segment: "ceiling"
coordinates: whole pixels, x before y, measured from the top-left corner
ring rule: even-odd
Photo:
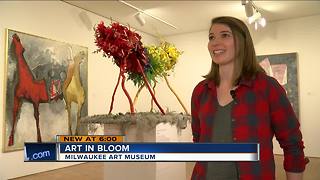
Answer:
[[[160,18],[172,24],[177,27],[177,30],[165,24],[146,15],[143,15],[146,21],[145,25],[141,26],[135,18],[134,16],[138,11],[118,1],[73,1],[63,1],[67,3],[96,14],[120,22],[120,23],[130,25],[130,27],[154,36],[166,36],[199,31],[208,30],[210,24],[210,20],[214,17],[221,16],[233,16],[246,21],[244,6],[241,5],[241,0],[233,1],[125,1],[152,15]],[[259,9],[263,17],[265,17],[268,22],[314,15],[320,14],[320,1],[254,1],[255,4]],[[92,24],[96,24],[100,22],[92,22]]]

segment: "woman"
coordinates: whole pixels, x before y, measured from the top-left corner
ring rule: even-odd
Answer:
[[[197,162],[194,168],[192,179],[214,179],[269,180],[275,179],[275,170],[272,141],[274,134],[284,151],[284,168],[287,175],[287,179],[302,179],[302,172],[304,171],[306,162],[304,157],[302,137],[299,127],[299,123],[283,88],[274,78],[267,76],[262,68],[258,65],[254,48],[251,36],[247,27],[242,21],[232,17],[220,17],[212,19],[209,35],[208,49],[212,59],[212,64],[210,72],[206,75],[204,80],[197,85],[193,91],[191,103],[193,142],[233,143],[260,143],[260,161],[256,162]]]

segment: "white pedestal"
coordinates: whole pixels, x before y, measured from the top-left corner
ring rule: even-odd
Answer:
[[[190,179],[193,167],[193,163],[179,162],[104,162],[104,179],[109,180],[139,180],[143,179],[150,180],[181,180]],[[179,135],[176,127],[169,124],[160,123],[154,128],[150,130],[146,129],[139,129],[136,125],[132,125],[128,128],[124,128],[120,125],[114,124],[106,124],[101,126],[97,125],[96,136],[102,132],[106,135],[125,135],[125,141],[128,142],[191,142],[192,138],[190,124],[188,124],[187,128],[183,130],[182,129]],[[124,129],[126,129],[124,133]]]

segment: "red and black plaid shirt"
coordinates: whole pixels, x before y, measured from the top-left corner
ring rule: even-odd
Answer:
[[[257,75],[254,79],[244,79],[240,82],[238,87],[235,91],[235,103],[231,112],[232,122],[232,134],[234,143],[260,143],[260,161],[254,162],[237,162],[239,177],[240,180],[270,180],[275,179],[275,168],[272,141],[274,134],[284,152],[284,169],[289,172],[303,172],[306,164],[304,157],[302,136],[299,128],[300,125],[290,103],[282,86],[273,78],[261,73]],[[218,102],[217,100],[216,87],[213,81],[205,80],[197,85],[193,91],[191,103],[193,142],[211,142],[211,138],[214,130],[213,123]],[[207,162],[197,162],[193,170],[192,179],[200,180],[204,180],[206,176],[206,172]]]

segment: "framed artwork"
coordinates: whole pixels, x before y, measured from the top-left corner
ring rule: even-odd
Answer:
[[[77,120],[82,116],[86,116],[88,109],[87,97],[88,89],[88,48],[81,46],[53,40],[9,29],[6,30],[6,45],[4,95],[4,140],[3,151],[5,152],[23,149],[24,142],[50,142],[55,141],[56,135],[73,134],[77,133]]]
[[[260,65],[261,65],[268,75],[273,77],[278,80],[278,81],[284,88],[296,114],[299,119],[299,99],[298,76],[297,71],[298,73],[297,58],[297,53],[287,53],[285,54],[279,54],[265,55],[257,56]]]

